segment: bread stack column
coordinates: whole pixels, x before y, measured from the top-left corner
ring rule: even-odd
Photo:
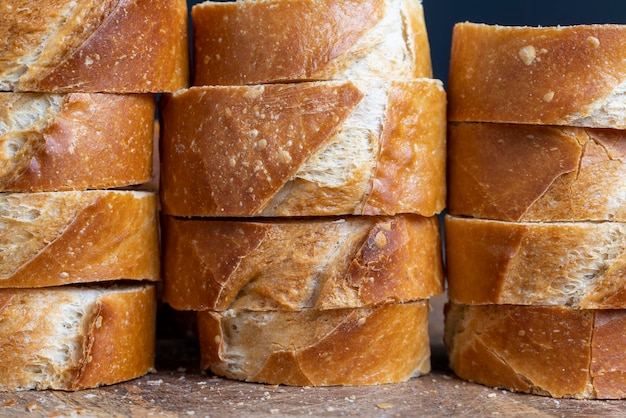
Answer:
[[[0,390],[50,389],[73,390],[111,384],[141,376],[154,367],[156,296],[156,283],[160,278],[159,239],[156,189],[151,188],[155,118],[155,93],[173,91],[188,85],[187,12],[185,0],[61,1],[38,2],[14,0],[1,3],[0,92],[0,327]]]
[[[609,25],[530,28],[460,23],[454,27],[449,83],[449,213],[445,226],[450,304],[446,315],[446,340],[452,368],[460,377],[490,386],[556,397],[593,398],[622,398],[626,396],[626,327],[625,294],[626,230],[624,205],[626,201],[626,131],[626,27]]]
[[[193,7],[195,87],[166,96],[163,102],[162,173],[161,198],[164,214],[164,299],[177,310],[197,311],[203,369],[228,378],[261,383],[316,386],[377,384],[402,381],[429,371],[430,361],[427,321],[429,297],[441,292],[443,276],[437,215],[445,205],[445,93],[440,82],[431,78],[430,54],[422,9],[419,1],[389,0],[336,1],[272,0],[268,1],[206,2]]]

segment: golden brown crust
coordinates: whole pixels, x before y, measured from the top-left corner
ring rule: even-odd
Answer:
[[[626,174],[626,137],[623,131],[617,130],[531,125],[468,123],[451,123],[448,130],[448,210],[451,214],[510,221],[622,221],[626,219],[624,200],[625,188],[621,180]]]
[[[216,374],[234,379],[272,384],[319,386],[345,386],[371,385],[404,381],[416,375],[428,373],[430,369],[430,355],[427,320],[429,303],[422,301],[409,304],[388,304],[376,308],[258,312],[243,310],[231,310],[220,313],[207,311],[198,313],[202,367]]]
[[[197,87],[169,96],[163,105],[162,167],[161,199],[164,213],[177,216],[313,216],[351,214],[385,215],[399,213],[413,213],[429,216],[439,213],[445,205],[445,93],[440,82],[428,78],[411,81],[342,81],[235,87]]]
[[[437,218],[426,218],[410,215],[400,215],[395,217],[357,217],[344,219],[248,221],[226,220],[188,220],[164,217],[163,229],[164,300],[177,310],[211,310],[242,309],[265,310],[333,309],[372,306],[384,303],[400,303],[429,298],[443,291],[443,274]]]
[[[5,151],[0,154],[0,191],[55,191],[117,188],[134,185],[150,181],[152,174],[153,133],[155,104],[153,95],[128,95],[73,93],[65,95],[58,95],[27,93],[0,93],[0,121],[8,127],[6,131],[0,129],[0,143]],[[38,120],[34,123],[24,126],[31,118]],[[120,109],[124,110],[124,117],[120,117]]]
[[[88,4],[59,0],[37,7],[30,2],[19,0],[23,5],[13,3],[3,11],[3,22],[0,26],[0,38],[8,39],[6,48],[0,49],[0,89],[15,91],[76,92],[105,92],[128,93],[176,91],[189,85],[189,58],[187,40],[187,3],[183,0],[168,0],[156,2],[146,0],[92,1]]]
[[[343,78],[396,78],[407,79],[432,76],[430,52],[421,2],[402,0],[360,0],[356,2],[330,0],[312,1],[271,0],[273,1],[206,2],[196,5],[192,9],[195,74],[194,85],[237,85],[271,83],[300,80],[325,80]]]
[[[596,399],[620,399],[626,397],[626,388],[623,375],[624,361],[622,346],[626,333],[626,310],[576,310],[563,307],[496,305],[471,306],[452,303],[446,307],[445,341],[450,357],[450,364],[455,373],[464,379],[513,391],[527,392],[560,398],[565,397]]]
[[[159,243],[156,194],[149,192],[111,191],[85,191],[79,192],[35,193],[0,194],[0,224],[6,233],[0,236],[0,242],[4,250],[0,265],[0,287],[40,287],[76,283],[106,281],[121,279],[156,281],[160,279]]]
[[[473,304],[565,305],[583,309],[626,308],[625,274],[626,268],[626,224],[581,222],[575,223],[512,223],[446,216],[445,220],[448,288],[450,299],[459,303]]]
[[[585,25],[565,27],[506,27],[467,23],[456,24],[453,31],[448,89],[450,103],[448,117],[453,121],[572,125],[623,129],[626,127],[624,115],[625,110],[622,85],[626,79],[626,27],[618,25]]]
[[[156,286],[151,284],[102,287],[56,287],[41,289],[0,289],[0,351],[3,360],[0,365],[0,390],[43,389],[77,390],[121,382],[144,375],[154,368],[156,315]]]

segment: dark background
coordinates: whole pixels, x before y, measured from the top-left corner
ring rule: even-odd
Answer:
[[[456,22],[467,21],[478,23],[509,25],[546,26],[567,25],[593,23],[626,23],[626,0],[525,0],[519,1],[497,0],[422,0],[431,49],[434,77],[446,81],[447,77],[449,56],[452,28]],[[190,8],[202,0],[187,0]]]

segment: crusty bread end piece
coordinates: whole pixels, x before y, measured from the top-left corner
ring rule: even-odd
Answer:
[[[120,188],[147,182],[152,177],[152,162],[155,101],[153,94],[137,95],[126,95],[87,93],[55,94],[21,93],[0,93],[0,191],[19,191],[30,192]],[[124,117],[120,117],[120,109],[124,109]]]
[[[104,287],[58,287],[38,289],[0,289],[0,391],[39,389],[77,390],[116,383],[140,377],[153,369],[155,352],[156,306],[156,286],[152,284],[139,284]]]
[[[0,249],[0,287],[41,287],[77,283],[106,281],[122,279],[156,281],[160,279],[159,238],[157,211],[157,196],[154,192],[93,190],[89,191],[38,193],[0,193]]]
[[[582,310],[556,306],[478,305],[452,304],[446,306],[445,339],[452,369],[461,378],[493,387],[560,398],[599,399],[626,399],[626,377],[623,372],[626,360],[623,348],[626,341],[626,310]]]
[[[253,311],[242,309],[226,311],[219,313],[209,311],[199,312],[198,316],[202,367],[220,376],[252,382],[301,386],[357,386],[401,382],[430,371],[430,354],[428,330],[428,301],[421,301],[409,304],[391,304],[370,308],[323,310],[309,309],[298,311]]]
[[[44,3],[34,3],[29,0],[12,0],[0,3],[0,38],[3,42],[0,46],[0,90],[27,92],[80,92],[157,93],[187,87],[189,83],[188,21],[186,0],[81,0],[49,0]]]
[[[485,123],[450,123],[448,130],[448,212],[455,215],[510,221],[626,221],[626,185],[622,180],[626,175],[626,136],[622,130],[550,126]]]
[[[560,305],[588,309],[626,308],[625,272],[626,268],[626,224],[613,222],[561,222],[555,223],[505,222],[446,216],[445,220],[447,273],[449,297],[454,301],[470,304]]]
[[[448,116],[450,121],[515,123],[575,126],[626,129],[626,25],[588,25],[545,27],[500,26],[464,22],[456,24],[453,30],[448,87],[450,105]]]
[[[444,209],[446,191],[445,179],[446,97],[440,80],[416,79],[409,81],[364,80],[279,84],[256,86],[224,86],[196,87],[167,96],[162,105],[161,192],[164,213],[176,216],[326,216],[349,214],[384,215],[409,212],[431,217]]]
[[[227,309],[280,310],[355,308],[427,299],[443,291],[443,269],[440,245],[439,223],[436,217],[425,218],[414,215],[400,215],[393,217],[358,217],[291,220],[275,219],[265,222],[261,218],[254,221],[232,220],[163,218],[164,300],[176,309],[222,311]]]
[[[408,79],[432,76],[430,50],[421,0],[361,0],[356,2],[343,0],[277,0],[255,1],[246,0],[234,2],[207,1],[193,6],[191,14],[194,28],[194,85],[242,85],[317,80],[379,78]]]

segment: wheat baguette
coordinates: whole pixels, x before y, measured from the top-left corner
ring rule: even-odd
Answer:
[[[409,304],[388,304],[373,308],[361,308],[332,310],[270,311],[228,310],[220,313],[209,311],[198,312],[198,318],[202,368],[221,376],[243,381],[300,386],[348,386],[371,385],[405,381],[413,377],[430,372],[430,354],[428,330],[428,302],[421,301]]]
[[[155,284],[121,284],[114,286],[74,286],[32,289],[0,289],[0,391],[57,389],[71,391],[112,384],[140,377],[153,369],[155,353],[156,295]]]
[[[268,0],[270,1],[205,2],[192,7],[194,54],[194,85],[241,85],[314,80],[379,78],[409,79],[423,77],[432,77],[430,51],[421,0],[361,0],[357,1],[335,0]]]
[[[196,87],[169,95],[162,104],[161,183],[161,199],[164,213],[176,216],[326,216],[345,214],[376,215],[411,213],[429,216],[439,213],[445,205],[445,92],[439,80],[422,79],[409,81],[359,80],[228,87],[224,86]]]
[[[561,305],[587,309],[614,308],[626,308],[626,224],[585,222],[565,223],[521,223],[484,220],[446,216],[445,222],[448,293],[451,300],[467,304]]]
[[[521,125],[486,123],[451,123],[448,128],[448,210],[450,214],[509,221],[626,221],[626,186],[622,180],[626,174],[626,134],[619,130],[533,125]]]
[[[189,85],[189,69],[187,4],[185,0],[79,0],[50,0],[34,3],[29,0],[11,0],[0,5],[0,39],[6,40],[0,47],[0,90],[26,92],[100,92],[133,93],[174,91]]]
[[[451,369],[461,378],[493,387],[560,398],[601,399],[621,399],[626,397],[626,375],[623,371],[626,358],[623,347],[626,342],[626,310],[578,310],[557,306],[476,305],[472,306],[452,303],[446,306],[445,331],[444,339],[449,355]]]
[[[163,223],[163,300],[178,310],[205,310],[222,311],[228,309],[281,310],[354,308],[426,299],[443,292],[443,271],[440,247],[439,223],[436,217],[427,218],[411,215],[400,215],[393,217],[350,217],[337,219],[269,220],[256,219],[252,221],[205,219],[190,220],[165,217]]]
[[[154,119],[155,103],[153,95],[124,95],[89,93],[51,94],[27,93],[0,93],[0,170],[0,191],[18,191],[31,192],[119,188],[144,183],[150,180],[152,176]],[[124,117],[120,117],[120,109],[124,109]]]
[[[449,121],[516,123],[577,126],[622,129],[626,128],[626,25],[588,25],[545,27],[527,27],[488,25],[466,22],[456,24],[453,30],[448,85],[449,109]]]
[[[159,236],[157,214],[157,198],[155,193],[135,191],[112,191],[96,190],[76,192],[8,193],[0,194],[0,246],[3,250],[0,260],[0,288],[22,288],[52,286],[76,283],[106,281],[122,279],[160,281]]]

